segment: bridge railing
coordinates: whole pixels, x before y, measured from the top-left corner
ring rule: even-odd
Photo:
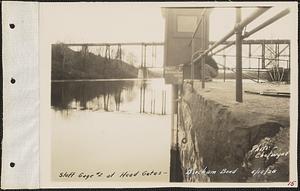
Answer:
[[[164,46],[164,42],[113,42],[111,43],[61,43],[66,47],[82,47],[81,51],[85,52],[86,55],[89,50],[88,47],[103,47],[104,52],[102,51],[98,53],[100,55],[108,60],[115,59],[120,61],[120,62],[124,61],[122,54],[124,50],[124,47],[132,47],[141,48],[140,60],[139,65],[140,68],[162,68],[162,66],[155,66],[154,62],[150,67],[147,63],[147,47],[152,47],[152,59],[157,59],[157,47],[162,47]],[[114,52],[113,48],[116,48],[114,57],[112,54],[113,50]],[[65,56],[64,53],[63,51],[63,56]],[[137,56],[136,54],[133,56]],[[157,60],[155,60],[156,64]],[[162,61],[159,62],[162,63]]]
[[[204,69],[205,60],[205,56],[212,56],[217,53],[235,44],[236,46],[236,68],[235,66],[236,74],[236,102],[243,102],[242,73],[242,40],[249,37],[253,34],[283,17],[291,11],[289,9],[285,9],[256,27],[250,31],[242,34],[243,29],[249,24],[256,19],[272,7],[263,7],[259,8],[255,11],[249,16],[242,21],[241,18],[241,7],[236,7],[236,22],[235,27],[231,30],[222,38],[204,51],[201,50],[195,51],[193,45],[195,34],[198,30],[199,26],[202,22],[198,22],[195,30],[191,38],[192,44],[191,68],[191,77],[193,83],[194,77],[194,63],[201,59],[201,65]],[[212,51],[220,45],[226,42],[231,36],[236,35],[236,40],[228,44],[222,48],[212,53]],[[202,70],[201,80],[202,82],[202,88],[205,88],[205,77],[204,70]],[[196,58],[194,58],[195,52],[200,53]],[[204,39],[207,34],[202,33]]]

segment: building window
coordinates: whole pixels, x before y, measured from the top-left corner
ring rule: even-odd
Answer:
[[[178,15],[177,18],[177,32],[188,32],[193,33],[195,31],[198,20],[198,17],[196,16],[186,16]]]

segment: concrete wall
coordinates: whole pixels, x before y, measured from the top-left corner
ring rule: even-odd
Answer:
[[[213,100],[204,97],[192,90],[190,84],[184,84],[184,94],[180,105],[178,142],[180,151],[180,156],[184,181],[191,182],[213,182],[217,181],[236,182],[267,181],[288,180],[288,156],[280,157],[279,160],[273,160],[262,158],[258,160],[254,160],[251,154],[255,145],[263,145],[264,138],[269,137],[268,141],[272,143],[270,149],[276,146],[283,152],[287,152],[288,148],[289,138],[288,129],[274,119],[267,116],[263,116],[253,113],[238,111]],[[275,176],[265,176],[261,177],[252,175],[254,169],[266,169],[271,166],[274,168],[274,164],[278,168]],[[225,168],[232,171],[232,174],[219,174]],[[216,171],[216,174],[208,174],[211,172]]]

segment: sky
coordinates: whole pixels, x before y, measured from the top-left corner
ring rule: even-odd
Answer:
[[[136,3],[132,4],[128,3],[121,4],[121,3],[54,3],[43,3],[40,9],[43,20],[50,28],[54,29],[51,37],[53,42],[143,42],[150,42],[154,41],[159,42],[164,42],[164,19],[161,13],[161,7],[166,4]],[[232,29],[235,23],[235,9],[228,7],[226,8],[214,8],[210,16],[210,40],[214,41],[219,39]],[[280,38],[290,39],[292,36],[291,30],[286,30],[290,27],[293,27],[292,20],[293,14],[289,14],[283,18],[264,29],[260,31],[251,38],[281,39]],[[277,7],[275,6],[261,16],[254,22],[247,27],[248,30],[284,9],[283,6]],[[246,17],[253,12],[256,8],[242,8],[242,18]]]
[[[52,4],[50,6],[46,5],[41,7],[40,12],[44,19],[44,23],[47,23],[47,28],[55,28],[51,34],[52,41],[69,42],[133,42],[154,41],[158,41],[162,42],[164,37],[164,21],[161,15],[160,9],[158,6],[124,5],[120,6],[120,4],[107,5],[102,3],[67,3]]]
[[[96,3],[91,2],[87,3],[40,3],[40,25],[47,38],[48,42],[53,43],[63,42],[64,43],[98,43],[121,42],[164,42],[165,32],[165,21],[162,15],[161,7],[169,6],[169,4],[161,3]],[[259,31],[247,39],[295,39],[297,36],[296,30],[297,26],[297,13],[296,6],[292,6],[289,14],[274,23]],[[213,9],[210,15],[209,41],[215,41],[219,40],[235,26],[235,9],[227,4],[222,7],[218,6]],[[258,25],[291,5],[287,4],[277,4],[255,20],[246,27],[246,31],[249,31]],[[242,21],[257,9],[256,4],[246,4],[242,9]],[[141,63],[140,56],[140,47],[134,49],[126,50],[138,55],[136,64]],[[175,6],[199,6],[208,5],[201,3],[195,4],[182,4],[179,3],[170,5]],[[159,52],[159,57],[157,63],[159,66],[163,66],[163,52]],[[151,52],[147,53],[147,63],[152,63]],[[234,46],[227,50],[228,54],[234,53]],[[243,50],[243,54],[248,55],[247,50]],[[234,36],[228,40],[234,40]],[[234,58],[232,58],[232,63],[234,64]],[[262,52],[254,47],[258,52]],[[211,5],[216,6],[216,3]],[[215,59],[222,59],[221,57]]]

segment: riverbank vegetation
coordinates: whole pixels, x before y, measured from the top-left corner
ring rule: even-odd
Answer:
[[[138,68],[123,61],[116,59],[106,59],[106,58],[88,51],[88,50],[83,48],[81,51],[75,51],[63,44],[52,44],[52,68],[51,79],[54,80],[79,79],[102,79],[115,78],[119,79],[130,78],[136,78],[138,74]]]

